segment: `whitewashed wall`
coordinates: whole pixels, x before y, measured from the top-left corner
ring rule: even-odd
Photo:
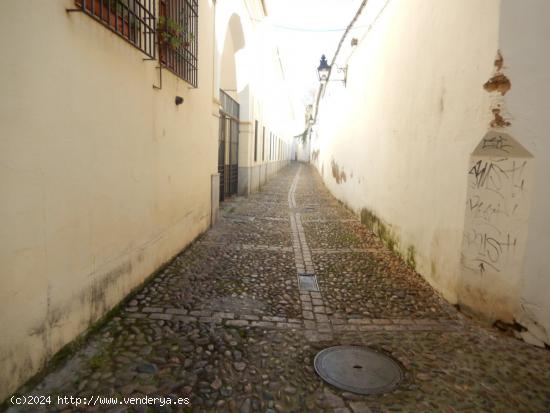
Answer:
[[[529,329],[529,334],[524,334],[527,340],[533,340],[531,335],[550,344],[550,253],[550,185],[548,181],[550,174],[550,135],[547,123],[550,112],[550,105],[548,99],[550,95],[550,48],[548,44],[550,37],[550,2],[543,0],[530,0],[523,2],[503,0],[501,11],[500,36],[500,46],[504,59],[504,69],[512,84],[510,92],[505,95],[505,106],[509,114],[511,124],[507,131],[521,141],[534,157],[534,186],[528,231],[528,235],[522,276],[519,288],[519,306],[514,317]]]
[[[544,188],[544,176],[548,176],[549,149],[543,123],[548,114],[548,48],[543,45],[548,37],[549,3],[531,0],[528,7],[513,1],[437,0],[379,1],[369,3],[363,18],[372,28],[351,34],[359,39],[359,46],[345,48],[337,63],[348,65],[347,88],[341,82],[329,82],[319,108],[318,135],[313,144],[314,161],[330,190],[362,216],[366,224],[373,226],[445,297],[491,319],[500,318],[511,323],[529,309],[529,316],[540,328],[535,335],[547,341],[550,295],[548,271],[549,221],[543,212],[549,210],[549,194]],[[472,154],[489,129],[507,131],[533,155],[534,177],[532,194],[525,195],[525,201],[532,212],[523,242],[523,251],[514,256],[513,283],[503,277],[473,292],[463,288],[464,265],[462,259],[469,168]],[[498,72],[511,79],[512,89],[504,96],[498,91],[488,91],[482,86]],[[488,292],[493,288],[507,290],[508,304],[502,308]],[[499,69],[498,49],[502,52],[504,65]],[[475,303],[474,294],[486,298]]]
[[[198,90],[164,69],[162,90],[153,89],[159,82],[157,63],[143,60],[144,55],[108,29],[83,13],[67,13],[65,9],[74,7],[74,1],[5,0],[0,3],[0,46],[4,61],[0,68],[0,200],[0,372],[0,400],[40,369],[59,349],[85,330],[210,225],[211,195],[211,175],[217,173],[217,119],[212,116],[213,95],[212,84],[213,6],[200,1]],[[184,103],[177,107],[174,102],[176,94],[184,98]]]

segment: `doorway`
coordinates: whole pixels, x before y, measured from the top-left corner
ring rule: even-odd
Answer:
[[[218,167],[218,172],[220,175],[220,201],[236,194],[238,189],[238,155],[239,133],[239,114],[240,108],[238,102],[231,97],[227,93],[220,89],[220,94],[221,108],[220,113],[219,136]]]

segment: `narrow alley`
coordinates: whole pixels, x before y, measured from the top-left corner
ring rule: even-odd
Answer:
[[[26,385],[25,394],[72,395],[92,402],[97,394],[104,398],[93,406],[56,405],[40,407],[48,411],[89,411],[300,412],[507,412],[550,411],[550,352],[470,321],[435,293],[433,289],[400,258],[381,243],[357,218],[328,192],[315,168],[306,164],[293,163],[282,170],[256,194],[231,199],[221,205],[221,219],[121,305],[100,328],[90,334],[75,353],[59,358],[39,381]],[[320,350],[334,345],[364,345],[394,358],[403,367],[403,379],[394,391],[384,394],[363,396],[339,390],[323,382],[314,370],[313,359]],[[190,406],[134,406],[121,404],[122,397],[189,397]],[[37,411],[31,406],[13,406],[8,411]],[[108,397],[118,397],[116,405],[102,405]]]

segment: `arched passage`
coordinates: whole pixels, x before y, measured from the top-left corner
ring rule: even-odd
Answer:
[[[217,67],[219,87],[217,89],[219,93],[220,109],[218,164],[218,171],[220,175],[220,201],[227,197],[237,194],[239,185],[239,156],[240,124],[242,119],[241,100],[248,102],[248,87],[244,92],[238,87],[242,85],[243,76],[239,71],[239,58],[245,47],[245,40],[240,18],[237,14],[232,14],[229,18]]]
[[[237,10],[230,9],[228,3],[222,3],[216,12],[216,45],[215,88],[219,95],[220,108],[218,171],[220,175],[220,199],[239,193],[244,193],[243,188],[248,187],[248,181],[246,176],[241,176],[243,171],[241,167],[247,164],[250,110],[249,65],[247,59],[247,52],[250,47],[247,41],[245,22],[240,16]]]

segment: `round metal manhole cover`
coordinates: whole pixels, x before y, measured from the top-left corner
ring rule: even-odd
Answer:
[[[323,380],[341,389],[360,394],[377,394],[389,392],[396,388],[403,378],[403,371],[397,362],[385,355],[365,347],[353,346],[335,346],[323,350],[316,355],[314,361],[315,370]]]

